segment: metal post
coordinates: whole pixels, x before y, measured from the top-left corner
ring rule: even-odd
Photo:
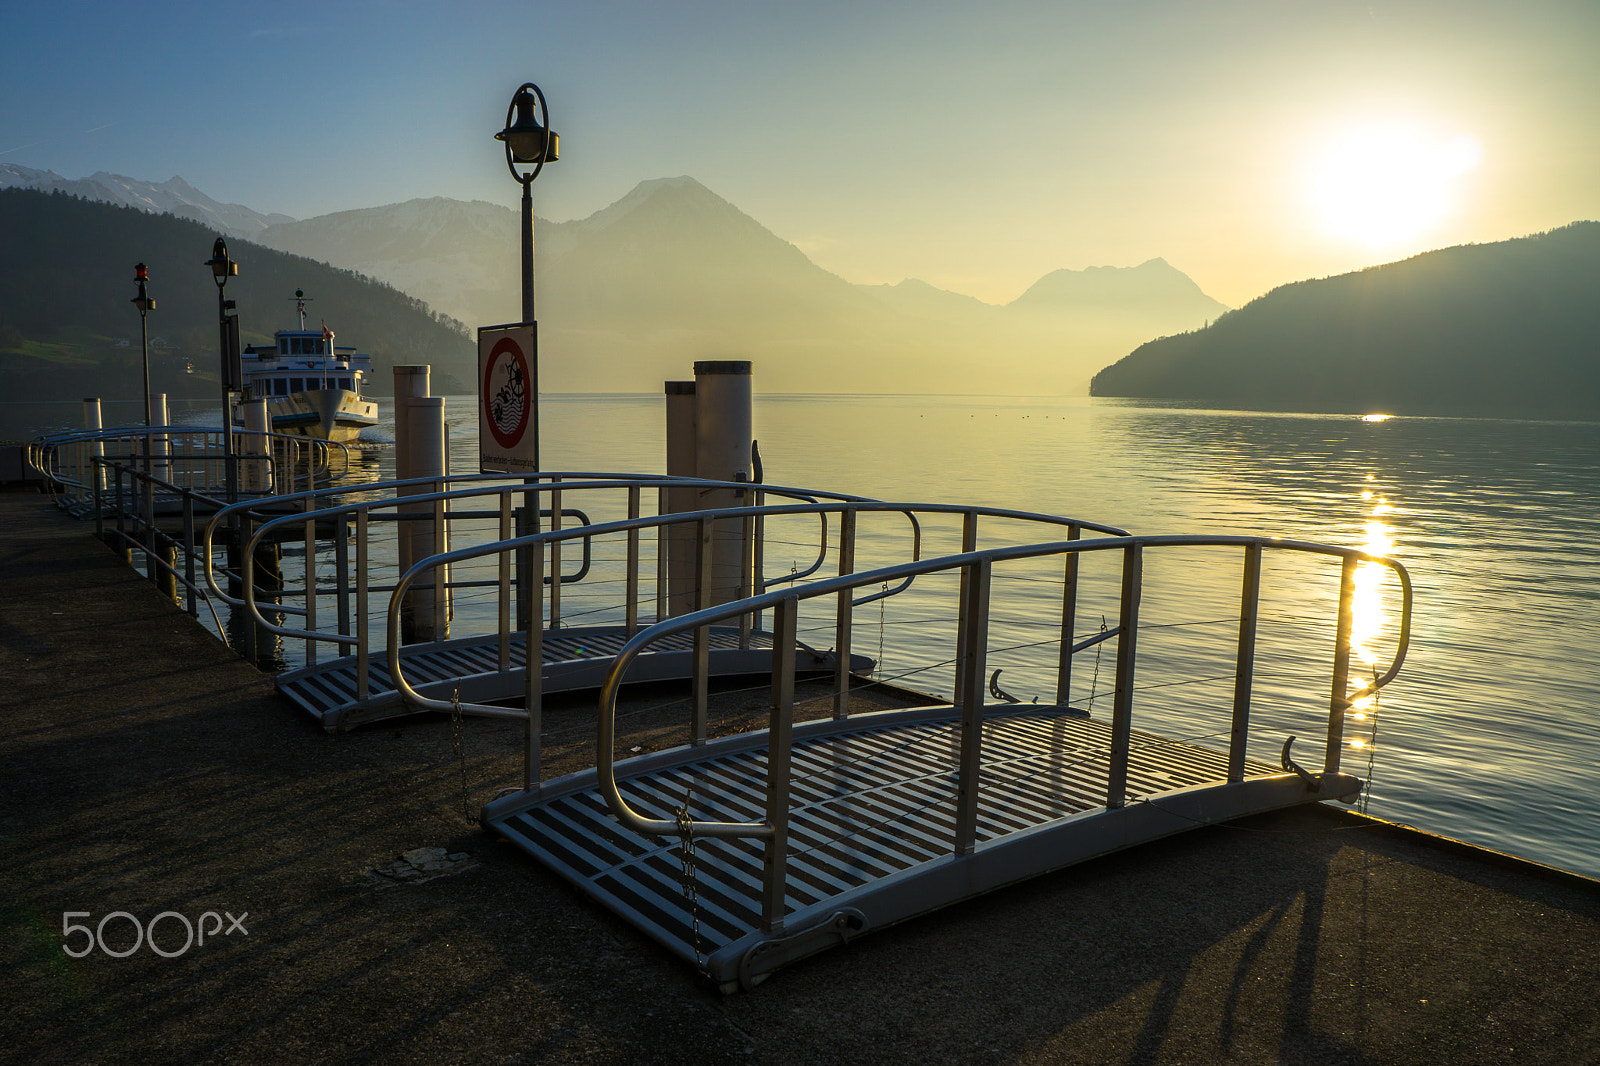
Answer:
[[[532,601],[525,630],[525,739],[524,789],[537,795],[540,786],[541,772],[543,627],[544,555],[542,546],[535,546],[529,554],[527,579]]]
[[[369,518],[368,510],[363,507],[356,512],[356,585],[355,596],[357,651],[357,699],[363,701],[368,698],[370,685],[369,610],[368,550]]]
[[[511,552],[501,551],[497,553],[498,573],[497,602],[498,667],[502,673],[510,670],[511,580]],[[498,537],[502,542],[512,538],[515,513],[512,488],[504,488],[499,493],[499,512]]]
[[[344,512],[333,516],[334,530],[337,631],[340,636],[350,636],[350,614],[351,606],[348,576],[349,566],[348,517]]]
[[[983,683],[988,632],[989,595],[992,563],[984,559],[963,568],[967,590],[966,609],[960,622],[961,638],[958,657],[964,664],[964,687],[960,694],[962,712],[955,825],[954,853],[961,857],[974,852],[978,815],[984,711]]]
[[[835,656],[835,683],[833,717],[842,720],[848,715],[849,702],[851,645],[853,610],[852,601],[854,590],[848,588],[838,592],[836,609]],[[854,573],[857,517],[856,509],[848,507],[840,513],[839,565],[838,570],[840,577]]]
[[[626,589],[625,627],[627,636],[631,638],[638,631],[639,621],[638,603],[640,587],[640,537],[638,528],[631,528],[627,534]],[[628,519],[635,520],[641,516],[641,488],[637,484],[628,486]]]
[[[661,621],[668,617],[669,594],[668,589],[668,543],[671,527],[664,523],[657,523],[656,532],[655,621]],[[657,498],[657,514],[658,518],[667,513],[667,489],[658,489]]]
[[[185,557],[185,574],[187,591],[186,602],[187,612],[193,616],[197,616],[197,604],[195,562],[196,550],[193,494],[185,489],[182,493],[182,523]]]
[[[755,522],[754,516],[746,515],[742,521],[739,599],[747,599],[751,594],[750,590],[753,582]],[[753,624],[753,615],[747,611],[739,616],[739,647],[742,652],[750,649]]]
[[[1075,621],[1079,572],[1080,552],[1068,551],[1064,557],[1064,571],[1056,704],[1061,707],[1069,707],[1072,669],[1072,649],[1075,642]],[[1074,541],[1080,538],[1082,528],[1074,522],[1068,526],[1068,541]]]
[[[522,297],[521,306],[523,323],[532,323],[536,320],[535,307],[535,277],[534,272],[535,250],[535,220],[531,190],[532,180],[522,181],[521,218],[521,253]]]
[[[693,648],[693,705],[690,742],[695,745],[704,744],[707,734],[707,715],[709,679],[710,626],[702,625],[694,629]],[[711,606],[710,572],[713,549],[713,521],[701,517],[695,524],[697,549],[695,557],[695,611]]]
[[[1343,742],[1342,733],[1345,711],[1348,707],[1348,682],[1353,626],[1353,602],[1357,561],[1354,557],[1346,557],[1343,562],[1339,598],[1328,731],[1323,773],[1325,778],[1339,773]]]
[[[1110,751],[1109,755],[1106,809],[1116,809],[1125,805],[1131,737],[1131,719],[1139,608],[1142,588],[1142,545],[1135,544],[1123,549],[1123,566]]]
[[[1259,605],[1262,550],[1260,543],[1246,546],[1243,572],[1235,685],[1229,755],[1229,782],[1243,781],[1248,739],[1248,733]]]
[[[766,819],[774,833],[765,841],[762,916],[763,931],[769,934],[781,933],[784,927],[786,887],[787,833],[790,798],[795,656],[798,597],[786,597],[773,609],[772,702],[770,715],[767,757]]]
[[[306,516],[303,533],[304,545],[304,586],[305,628],[308,633],[315,634],[317,627],[316,542],[315,498],[307,496],[304,501],[303,506]],[[306,639],[305,657],[307,666],[317,664],[318,642],[309,635]]]
[[[975,552],[977,521],[976,512],[969,511],[964,514],[961,548],[962,553]],[[965,619],[968,615],[968,570],[964,567],[961,572],[958,608],[958,619]],[[958,654],[955,666],[954,691],[958,702],[965,686],[965,659]]]
[[[550,573],[547,580],[550,588],[549,599],[549,628],[554,630],[560,627],[561,617],[562,544],[560,540],[551,540],[550,545]],[[550,530],[557,533],[562,527],[562,494],[553,481],[550,496]]]

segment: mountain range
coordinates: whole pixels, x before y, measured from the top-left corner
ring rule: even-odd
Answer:
[[[1007,306],[992,305],[912,279],[893,285],[855,285],[817,266],[796,248],[691,177],[644,181],[622,199],[582,220],[536,223],[536,308],[541,330],[541,384],[552,391],[645,391],[667,378],[685,377],[696,358],[753,359],[759,387],[769,391],[1083,393],[1091,374],[1150,337],[1197,327],[1227,310],[1160,258],[1135,267],[1055,271]],[[258,238],[266,245],[371,275],[425,301],[451,317],[479,326],[520,318],[518,215],[494,204],[433,198],[271,225]]]
[[[148,293],[156,302],[149,316],[151,390],[185,398],[219,398],[218,292],[206,264],[216,237],[215,227],[182,218],[82,199],[71,194],[0,188],[0,232],[8,253],[0,258],[0,379],[10,400],[61,400],[93,395],[122,400],[139,397],[142,386],[141,320],[130,303],[136,292],[134,264],[146,264],[149,274]],[[240,271],[226,286],[225,297],[236,302],[245,343],[269,342],[274,330],[294,326],[294,292],[303,288],[309,297],[309,325],[325,322],[346,343],[372,355],[375,369],[370,388],[378,395],[391,391],[393,364],[432,363],[438,392],[467,392],[476,378],[475,352],[459,324],[443,319],[418,300],[370,278],[232,238],[227,246]]]
[[[537,223],[537,311],[541,332],[541,386],[549,391],[645,391],[686,375],[698,358],[753,359],[760,388],[770,391],[1084,393],[1091,374],[1152,337],[1194,328],[1227,310],[1160,258],[1131,268],[1098,267],[1049,273],[1011,304],[997,306],[910,279],[895,285],[854,285],[811,262],[802,252],[690,177],[644,181],[617,202],[582,220]],[[81,180],[3,163],[0,187],[33,188],[193,219],[221,233],[365,275],[422,301],[463,328],[520,319],[519,214],[504,206],[436,197],[297,220],[216,201],[177,177],[158,184],[101,172]]]
[[[1600,222],[1583,221],[1537,235],[1505,241],[1447,248],[1352,273],[1281,286],[1200,330],[1150,341],[1093,377],[1092,395],[1184,399],[1222,407],[1275,410],[1600,419]]]
[[[0,188],[20,188],[48,192],[59,192],[84,199],[116,204],[148,212],[170,214],[200,222],[226,236],[256,239],[270,226],[293,222],[292,217],[280,214],[262,214],[242,205],[218,202],[177,176],[158,184],[101,171],[84,179],[69,179],[52,171],[38,171],[12,164],[0,163]]]

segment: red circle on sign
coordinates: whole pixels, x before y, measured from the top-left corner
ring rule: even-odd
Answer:
[[[513,338],[505,336],[495,344],[486,363],[480,399],[492,437],[502,448],[513,449],[520,443],[529,422],[533,402],[527,392],[530,377],[524,355]],[[494,386],[496,371],[504,365],[507,369],[506,382],[497,391]],[[502,429],[502,413],[511,415],[503,421],[515,423],[511,429]]]

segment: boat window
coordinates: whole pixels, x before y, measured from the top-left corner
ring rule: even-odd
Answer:
[[[279,338],[278,342],[280,354],[288,354],[289,352],[288,338]]]
[[[321,388],[321,381],[316,378],[308,378],[306,381],[306,390],[316,390]]]
[[[347,377],[340,378],[341,387],[346,390],[353,391],[353,384],[351,378]]]
[[[278,396],[284,396],[288,394],[288,379],[279,378],[274,380],[273,385],[274,394]]]
[[[304,380],[301,378],[291,378],[289,387],[290,393],[300,392],[304,390]]]

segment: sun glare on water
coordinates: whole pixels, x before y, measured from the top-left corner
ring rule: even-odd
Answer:
[[[1483,157],[1480,142],[1468,135],[1437,137],[1404,125],[1372,125],[1327,139],[1311,165],[1310,190],[1313,207],[1324,230],[1341,239],[1375,247],[1403,244],[1430,231],[1451,215],[1459,205],[1461,180],[1478,167]]]

